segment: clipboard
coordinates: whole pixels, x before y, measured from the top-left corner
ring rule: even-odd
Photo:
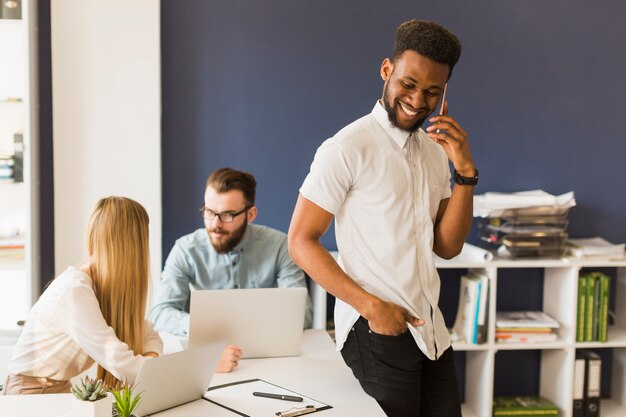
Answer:
[[[203,399],[228,410],[242,417],[293,417],[310,414],[332,408],[332,406],[301,394],[271,383],[261,379],[251,379],[210,387],[204,395]],[[282,395],[298,396],[303,398],[303,402],[294,402],[277,399],[254,396],[251,394],[258,391]]]

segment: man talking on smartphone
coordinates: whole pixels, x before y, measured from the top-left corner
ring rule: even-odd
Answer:
[[[453,33],[435,22],[412,20],[401,24],[396,31],[393,56],[382,61],[380,74],[384,83],[382,97],[375,104],[372,112],[348,125],[320,146],[300,191],[289,230],[289,250],[294,261],[325,289],[336,297],[335,318],[337,347],[365,391],[375,398],[388,416],[436,416],[457,417],[461,415],[460,395],[450,338],[438,305],[440,281],[434,262],[434,254],[450,259],[458,254],[471,227],[473,192],[479,178],[470,151],[467,134],[448,112],[443,92],[461,53],[461,44]],[[320,242],[334,218],[336,222],[336,238],[340,257],[338,264]],[[454,167],[454,185],[451,190],[449,160]],[[426,118],[431,124],[426,130],[420,129]]]

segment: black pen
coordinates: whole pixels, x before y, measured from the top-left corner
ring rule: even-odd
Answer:
[[[256,396],[269,398],[288,401],[298,402],[302,402],[303,398],[301,397],[288,395],[276,394],[260,392],[253,392],[253,395]]]

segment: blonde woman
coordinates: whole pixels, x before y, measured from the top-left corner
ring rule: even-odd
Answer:
[[[98,365],[97,375],[110,385],[118,381],[133,382],[141,366],[147,358],[162,354],[162,341],[145,317],[149,275],[148,216],[144,208],[133,200],[121,197],[109,197],[98,201],[90,220],[87,241],[89,261],[78,267],[70,267],[51,283],[31,310],[8,367],[8,375],[5,385],[5,394],[29,394],[69,392],[71,386],[69,379],[87,370],[95,361]]]

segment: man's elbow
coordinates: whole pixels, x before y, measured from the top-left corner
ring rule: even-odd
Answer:
[[[288,238],[287,242],[288,244],[288,251],[289,255],[293,261],[296,265],[300,266],[301,260],[301,239],[298,234],[294,232],[290,229],[288,233]]]
[[[451,259],[459,255],[462,250],[463,244],[458,245],[451,245],[447,247],[436,247],[434,250],[435,254],[441,258],[447,260]]]

